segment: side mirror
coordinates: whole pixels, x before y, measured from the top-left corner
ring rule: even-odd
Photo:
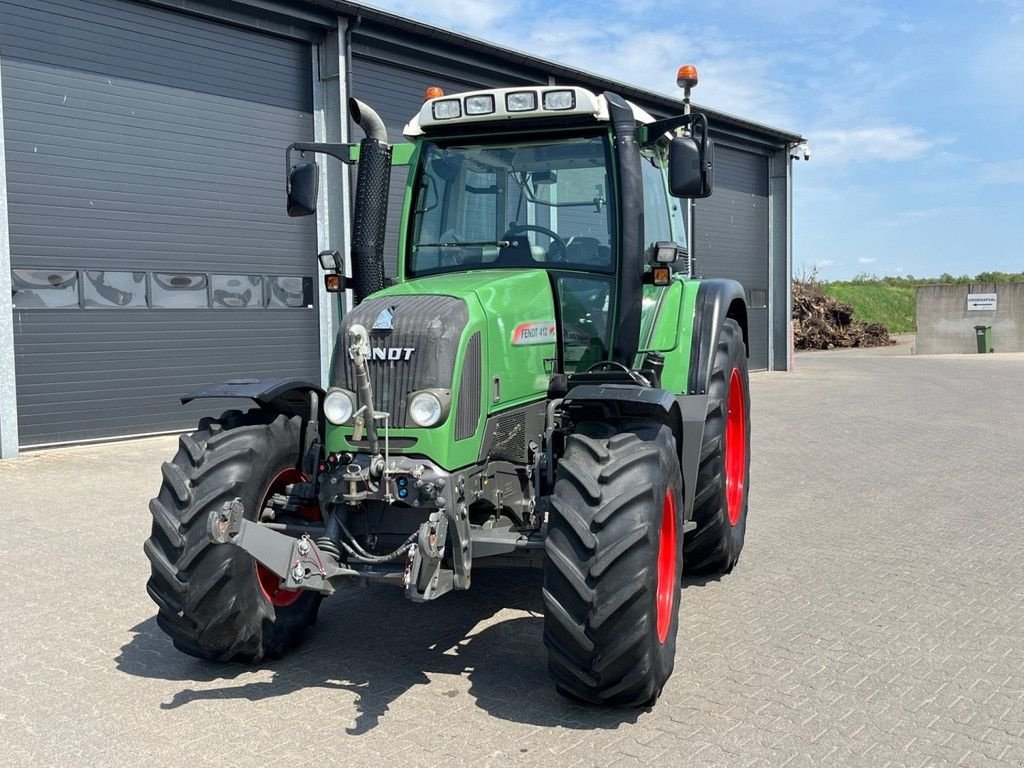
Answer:
[[[672,195],[678,198],[706,198],[712,194],[713,184],[713,144],[709,138],[699,141],[691,137],[676,137],[671,140],[669,148],[669,188]]]
[[[316,212],[318,192],[319,170],[316,163],[307,163],[293,167],[289,173],[287,189],[287,215],[293,217],[310,215]]]

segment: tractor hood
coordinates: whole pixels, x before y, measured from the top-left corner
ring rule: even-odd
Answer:
[[[480,270],[418,279],[395,285],[372,295],[342,319],[332,365],[331,386],[355,391],[355,370],[348,353],[348,331],[356,323],[369,330],[371,355],[368,363],[376,410],[389,413],[389,428],[394,452],[428,455],[449,470],[476,462],[487,415],[544,398],[556,356],[556,319],[551,284],[545,270]],[[432,428],[418,427],[407,415],[410,395],[426,389],[437,391],[448,399],[444,421]],[[352,434],[349,426],[328,429],[328,450],[350,450],[357,446],[344,436]]]

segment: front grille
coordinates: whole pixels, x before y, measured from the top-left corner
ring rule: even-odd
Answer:
[[[357,323],[369,330],[371,355],[368,366],[376,410],[390,413],[390,426],[403,429],[407,424],[407,397],[410,392],[430,388],[450,390],[452,386],[455,361],[460,339],[468,321],[468,311],[463,300],[445,296],[387,296],[371,299],[358,306],[342,320],[334,355],[331,378],[332,385],[355,391],[356,385],[354,366],[348,354],[350,328]],[[372,329],[375,324],[391,324],[391,329]],[[390,320],[386,317],[385,311],[390,312]]]

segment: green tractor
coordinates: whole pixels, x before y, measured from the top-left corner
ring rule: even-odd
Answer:
[[[163,469],[163,485],[150,506],[154,525],[145,549],[153,567],[147,590],[159,607],[158,622],[179,650],[207,660],[251,662],[278,657],[301,640],[325,595],[354,584],[391,584],[418,603],[470,588],[476,567],[543,568],[544,640],[554,684],[564,695],[605,705],[646,706],[655,703],[673,669],[682,573],[728,573],[736,563],[744,543],[749,473],[748,319],[742,286],[731,280],[694,280],[683,200],[712,192],[712,150],[706,117],[689,109],[696,71],[688,67],[679,72],[686,95],[680,116],[658,120],[615,94],[562,86],[500,88],[447,96],[434,89],[404,132],[410,143],[390,146],[381,119],[362,102],[350,101],[352,117],[368,136],[357,145],[297,144],[288,148],[288,213],[301,216],[316,211],[317,164],[292,158],[321,152],[358,165],[349,275],[338,252],[320,253],[326,285],[341,305],[348,287],[354,299],[340,321],[328,388],[297,380],[235,380],[183,398],[248,398],[256,407],[202,420]],[[409,165],[394,280],[384,278],[383,250],[391,165]]]

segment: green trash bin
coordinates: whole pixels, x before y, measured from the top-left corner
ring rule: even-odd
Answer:
[[[992,326],[978,325],[975,326],[977,342],[977,351],[982,354],[994,351],[992,345]]]

